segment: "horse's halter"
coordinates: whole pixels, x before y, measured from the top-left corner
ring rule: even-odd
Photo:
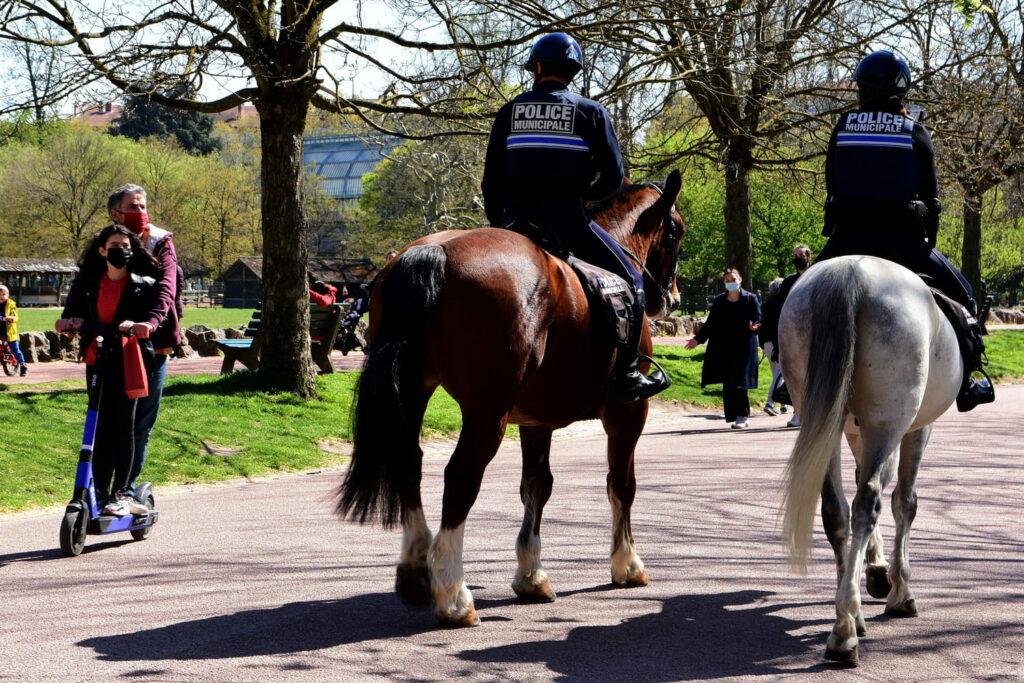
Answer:
[[[619,242],[620,246],[625,253],[637,263],[644,274],[654,282],[665,305],[670,305],[671,299],[669,292],[678,267],[678,249],[673,250],[672,266],[664,284],[660,283],[654,275],[648,268],[645,261],[641,259],[630,249]],[[675,243],[676,237],[676,226],[672,218],[673,206],[669,210],[663,221],[664,240],[671,245]],[[648,183],[646,186],[657,191],[660,195],[664,194],[662,189],[656,185]]]

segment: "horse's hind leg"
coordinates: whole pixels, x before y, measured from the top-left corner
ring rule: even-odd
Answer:
[[[909,532],[917,512],[917,500],[915,486],[917,476],[923,453],[929,439],[932,427],[929,425],[905,436],[900,446],[900,460],[897,485],[892,496],[892,509],[896,525],[896,530],[889,573],[891,589],[888,594],[885,612],[890,615],[910,617],[917,616],[916,603],[909,586],[910,571],[909,562]]]
[[[613,583],[622,587],[643,586],[648,585],[648,577],[643,563],[637,554],[631,528],[631,508],[636,494],[636,482],[634,470],[635,447],[645,424],[647,409],[647,401],[639,401],[627,404],[606,404],[600,415],[608,438],[608,452],[609,472],[607,478],[607,493],[612,510],[611,574]]]
[[[504,417],[492,418],[464,413],[462,430],[455,450],[445,469],[442,515],[440,528],[431,545],[428,555],[432,594],[438,619],[443,623],[454,626],[474,626],[480,624],[471,593],[465,583],[462,562],[465,521],[478,494],[485,469],[494,456],[503,437],[506,423]]]
[[[867,545],[866,556],[865,581],[868,593],[875,598],[884,598],[889,592],[891,587],[887,577],[888,565],[885,558],[882,532],[880,526],[876,526],[870,537]],[[857,481],[860,481],[860,463],[862,462],[861,443],[859,432],[848,433],[846,435],[848,442],[858,464],[857,471]]]
[[[401,600],[408,605],[417,608],[426,608],[430,602],[430,582],[427,564],[427,555],[432,539],[423,511],[419,487],[420,483],[422,452],[417,445],[416,470],[414,480],[403,494],[403,530],[401,560],[397,568],[395,589]]]
[[[522,427],[520,431],[521,445],[523,457],[523,470],[520,491],[521,498],[524,508],[524,519],[516,542],[517,570],[511,587],[521,600],[528,602],[551,602],[556,597],[540,560],[541,546],[540,531],[543,509],[551,494],[553,479],[550,469],[550,449],[552,429],[544,426]]]
[[[401,492],[403,537],[400,562],[396,570],[395,590],[401,600],[413,608],[426,608],[430,602],[430,583],[426,557],[432,540],[431,534],[424,515],[420,490],[423,454],[419,442],[422,420],[428,401],[436,386],[429,383],[424,389],[420,402],[416,404],[409,402],[407,408],[409,420],[405,437],[408,441],[411,452],[406,462],[408,474]]]
[[[858,662],[858,636],[866,631],[861,611],[860,584],[861,572],[869,539],[875,531],[881,509],[881,493],[892,476],[899,435],[892,429],[879,428],[876,433],[862,432],[864,458],[861,462],[857,492],[852,505],[851,538],[844,568],[844,573],[837,590],[836,605],[837,619],[826,645],[826,658],[854,665]]]
[[[821,494],[821,512],[823,527],[834,553],[837,573],[837,582],[842,580],[845,567],[844,561],[847,550],[847,543],[849,539],[849,508],[842,488],[841,469],[841,448],[837,445],[831,458]]]

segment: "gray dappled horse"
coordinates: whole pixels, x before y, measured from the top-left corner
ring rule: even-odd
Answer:
[[[886,597],[886,614],[916,617],[917,609],[909,584],[908,536],[916,511],[915,480],[935,420],[953,403],[960,386],[963,368],[954,330],[935,304],[929,289],[917,275],[895,263],[869,256],[843,256],[814,265],[798,280],[782,310],[779,329],[781,365],[802,426],[788,463],[783,526],[792,561],[806,569],[816,505],[820,491],[823,524],[838,564],[837,619],[827,642],[826,658],[856,665],[858,637],[866,634],[859,589],[862,566],[867,561],[867,588],[872,597]],[[886,566],[878,522],[884,489],[898,468],[898,481],[891,498],[896,531],[890,565]],[[851,514],[841,487],[841,438],[844,432],[855,458],[857,487]]]

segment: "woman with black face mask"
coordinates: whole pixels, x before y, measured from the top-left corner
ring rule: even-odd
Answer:
[[[90,393],[96,391],[91,380],[100,371],[103,385],[93,455],[94,482],[103,514],[122,516],[145,511],[145,507],[126,493],[134,454],[134,416],[137,400],[148,392],[148,378],[154,366],[154,350],[148,337],[163,321],[158,317],[155,280],[158,262],[142,246],[137,237],[123,226],[111,225],[96,235],[79,258],[79,271],[71,287],[63,313],[54,327],[61,332],[81,331],[80,352],[87,365],[86,378]],[[102,350],[96,345],[99,336],[103,337]]]

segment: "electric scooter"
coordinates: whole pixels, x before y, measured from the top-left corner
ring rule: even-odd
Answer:
[[[78,461],[73,498],[66,507],[60,530],[60,547],[65,556],[77,556],[83,552],[87,535],[101,535],[125,531],[129,531],[135,540],[140,541],[147,538],[158,518],[151,483],[141,481],[136,487],[134,497],[146,506],[148,512],[123,516],[102,515],[95,491],[92,463],[100,400],[103,389],[102,371],[98,366],[91,378],[90,392],[82,443]],[[104,353],[102,336],[97,336],[97,362],[101,364]]]

